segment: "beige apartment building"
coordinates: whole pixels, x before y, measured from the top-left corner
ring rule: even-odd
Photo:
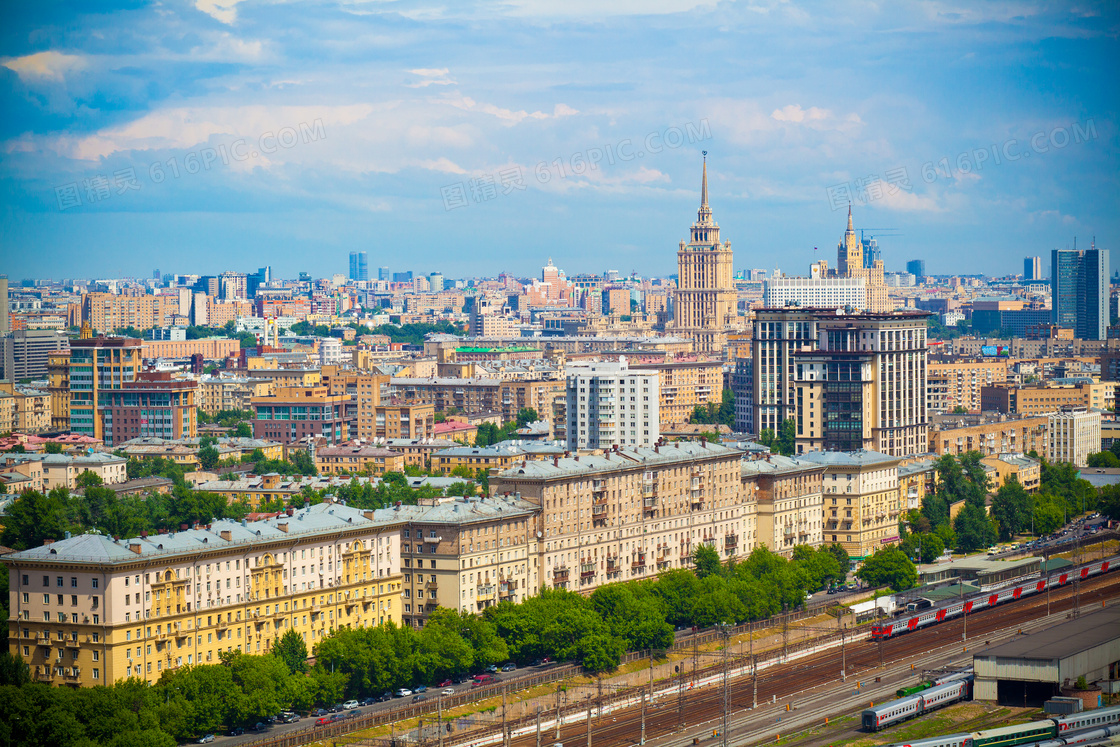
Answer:
[[[930,412],[950,412],[958,406],[970,411],[980,411],[982,406],[982,388],[1007,382],[1007,359],[990,358],[971,361],[947,362],[929,362],[928,367],[927,399]]]
[[[404,586],[402,596],[403,624],[422,628],[430,613],[439,607],[475,613],[506,599],[516,604],[539,589],[538,531],[540,507],[514,496],[479,497],[450,497],[423,501],[421,505],[403,505],[377,512],[404,522],[400,540]]]
[[[91,326],[94,331],[104,334],[110,334],[116,329],[131,326],[139,330],[145,330],[150,328],[171,326],[173,317],[179,313],[179,295],[154,295],[132,296],[96,292],[84,295],[82,299],[82,320]]]
[[[772,551],[789,558],[797,545],[820,546],[823,537],[822,490],[823,467],[810,461],[773,454],[766,455],[743,461],[741,467],[742,484],[745,495],[753,492],[756,505],[756,536],[751,537],[754,545],[765,545]]]
[[[259,655],[270,651],[284,633],[293,629],[304,638],[309,649],[336,628],[400,623],[400,523],[339,504],[325,503],[257,522],[217,521],[208,526],[117,541],[102,535],[84,534],[2,557],[10,573],[9,651],[30,665],[32,679],[56,685],[98,686],[134,676],[153,684],[167,670],[217,661],[219,652],[236,650]]]
[[[0,383],[0,432],[4,433],[19,432],[31,434],[50,429],[52,418],[50,393],[25,387],[18,387],[10,383]]]
[[[752,548],[741,537],[750,527],[741,483],[740,452],[719,445],[702,442],[659,443],[650,447],[616,448],[599,455],[575,455],[537,461],[522,461],[490,477],[491,495],[516,495],[542,507],[542,520],[539,530],[540,584],[587,593],[608,582],[653,577],[662,569],[691,567],[693,550],[702,543],[716,548],[722,558],[748,554]]]
[[[274,393],[274,380],[245,377],[230,377],[220,374],[216,376],[202,376],[197,394],[198,407],[211,416],[223,410],[233,410],[252,411],[252,398],[257,397],[269,397]]]
[[[661,423],[688,423],[695,406],[706,406],[709,402],[718,404],[722,401],[723,379],[723,362],[718,360],[708,361],[672,361],[653,363],[630,361],[631,371],[656,371],[659,376],[659,393],[660,407],[659,418]]]
[[[852,558],[859,559],[867,557],[879,549],[899,542],[898,519],[901,512],[906,509],[906,501],[900,489],[898,469],[903,459],[872,451],[846,452],[815,452],[801,456],[803,460],[821,466],[823,471],[824,542],[841,544]]]
[[[1071,407],[1102,410],[1111,410],[1115,405],[1115,382],[1103,382],[1072,385],[1035,385],[1017,386],[1010,384],[983,387],[981,398],[983,410],[1023,416],[1045,415]]]
[[[1032,450],[1041,455],[1048,453],[1049,435],[1049,421],[1047,417],[1009,418],[1005,416],[972,416],[943,422],[929,429],[929,452],[940,455],[947,454],[958,455],[971,451],[978,451],[984,456],[997,455],[1003,453],[1028,453]]]

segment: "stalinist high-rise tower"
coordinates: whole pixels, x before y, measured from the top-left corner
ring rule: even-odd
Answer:
[[[862,244],[854,229],[851,208],[849,207],[847,227],[843,237],[837,246],[838,258],[837,277],[846,278],[864,278],[866,285],[867,310],[873,313],[886,313],[894,309],[890,301],[884,277],[884,265],[882,260],[875,260],[870,267],[865,267]]]
[[[688,244],[681,240],[678,253],[678,286],[674,296],[673,321],[667,332],[692,339],[697,352],[724,354],[726,347],[728,330],[734,326],[737,315],[737,297],[733,282],[732,253],[729,242],[720,243],[718,226],[712,217],[712,212],[708,204],[708,195],[705,152],[702,182],[701,203],[696,221],[691,228],[691,237]]]

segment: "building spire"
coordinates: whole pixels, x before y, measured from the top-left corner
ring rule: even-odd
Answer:
[[[708,204],[708,189],[707,184],[706,161],[707,150],[702,151],[703,157],[703,170],[702,183],[701,206],[705,208]]]
[[[853,222],[852,215],[851,204],[849,204],[849,208],[847,228],[847,232],[854,232]]]

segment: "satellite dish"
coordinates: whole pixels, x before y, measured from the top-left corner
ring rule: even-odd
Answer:
[[[543,536],[542,532],[539,531],[535,533],[538,539],[542,538]]]

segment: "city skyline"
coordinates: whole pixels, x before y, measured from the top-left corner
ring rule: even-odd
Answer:
[[[552,8],[532,3],[447,9],[415,4],[387,9],[325,4],[277,6],[231,3],[84,13],[61,22],[36,8],[8,8],[0,69],[7,117],[1,138],[5,270],[13,277],[145,276],[155,266],[168,273],[210,273],[272,264],[278,277],[346,275],[349,252],[368,252],[373,266],[395,265],[405,245],[412,269],[439,269],[449,277],[534,275],[541,255],[573,269],[669,276],[681,227],[695,208],[700,150],[710,151],[711,201],[736,254],[736,269],[763,267],[801,276],[836,236],[850,198],[858,225],[897,229],[880,243],[888,272],[924,257],[929,274],[1015,274],[1024,256],[1072,246],[1074,236],[1109,249],[1116,232],[1116,104],[1107,94],[1117,10],[1106,6],[1073,12],[1032,3],[996,7],[902,4],[879,10],[841,3],[809,12],[791,4],[749,7],[681,1],[654,6]]]

